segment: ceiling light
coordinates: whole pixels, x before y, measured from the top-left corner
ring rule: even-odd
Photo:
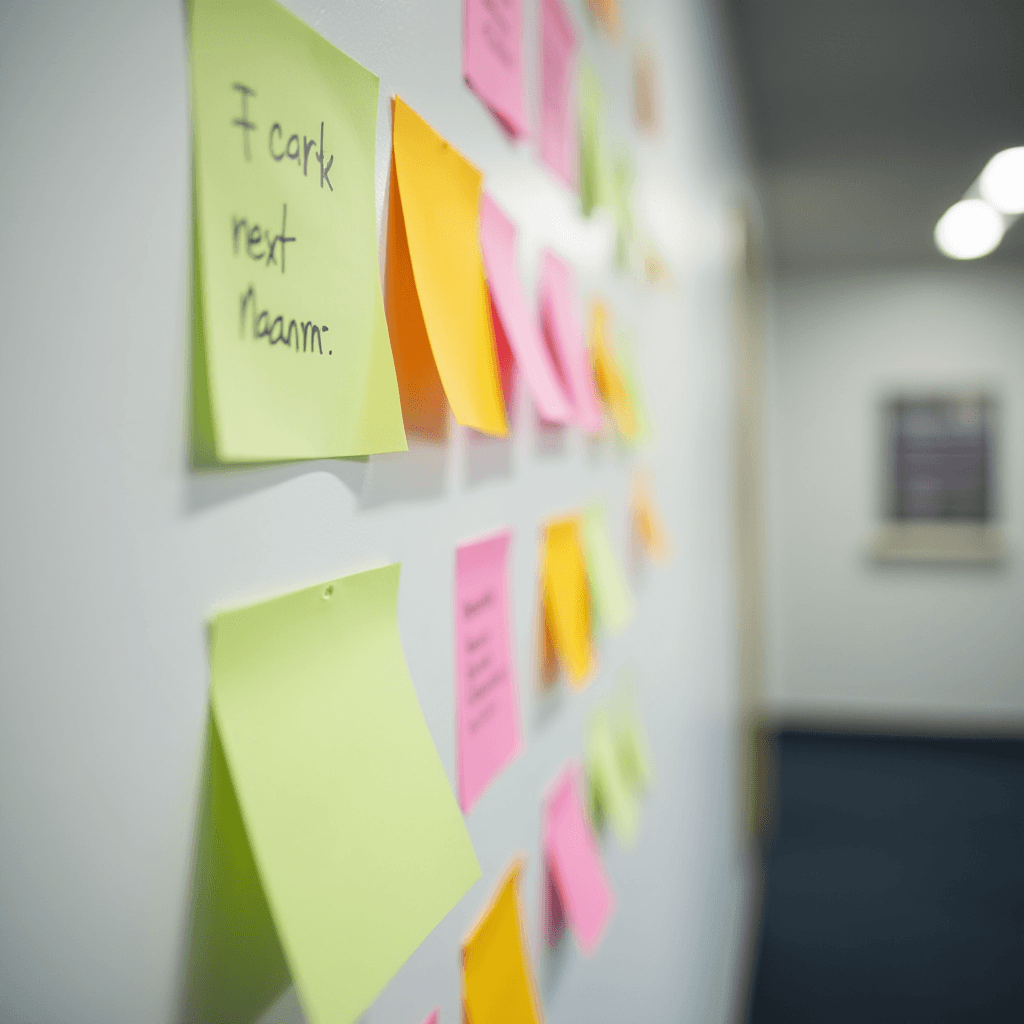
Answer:
[[[940,218],[934,233],[936,245],[943,254],[953,259],[973,259],[989,254],[1000,244],[1005,227],[1002,216],[985,201],[978,199],[965,199],[955,204]]]
[[[993,156],[984,169],[979,180],[979,187],[981,195],[990,205],[1003,214],[1015,215],[1024,213],[1024,147],[1016,147],[999,152]]]

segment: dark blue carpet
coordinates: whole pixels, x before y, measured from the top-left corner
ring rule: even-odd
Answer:
[[[869,737],[786,731],[778,735],[779,826],[766,860],[766,902],[751,998],[750,1024],[867,1024],[871,1022],[1024,1023],[1024,740]]]

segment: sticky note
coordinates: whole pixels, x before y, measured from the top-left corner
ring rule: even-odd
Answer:
[[[604,509],[598,505],[590,505],[584,514],[583,525],[586,569],[592,603],[599,621],[610,633],[619,633],[632,621],[635,609],[633,598],[620,562],[615,553],[608,532]]]
[[[619,0],[587,0],[587,5],[593,19],[610,39],[617,40],[620,34],[621,26]]]
[[[635,223],[632,211],[632,195],[633,181],[635,177],[632,160],[626,151],[620,150],[613,161],[611,175],[611,199],[616,221],[616,265],[621,271],[630,268],[635,240]]]
[[[563,389],[549,351],[545,344],[536,320],[527,307],[516,264],[516,227],[485,192],[482,200],[480,222],[481,242],[496,330],[503,332],[525,380],[540,418],[549,423],[564,423],[573,417],[573,409]]]
[[[542,691],[550,690],[557,681],[558,675],[559,661],[545,607],[545,599],[543,581],[538,605],[537,626],[537,665],[539,686]]]
[[[648,474],[638,472],[634,477],[632,493],[632,517],[636,533],[649,558],[658,565],[667,561],[671,552],[671,546],[659,511],[655,503]]]
[[[651,788],[654,776],[652,759],[648,738],[636,708],[631,705],[620,710],[616,720],[615,735],[616,748],[622,777],[635,794],[642,794]]]
[[[645,238],[643,242],[643,267],[645,280],[656,287],[670,288],[674,285],[675,281],[671,267],[665,258],[657,248],[650,240]]]
[[[541,1024],[543,1019],[528,958],[526,934],[518,893],[519,880],[524,866],[523,858],[517,858],[505,873],[490,903],[462,945],[462,992],[464,1009],[468,1024]]]
[[[594,302],[591,310],[590,346],[596,387],[610,413],[620,436],[626,441],[635,441],[639,434],[639,421],[634,405],[633,395],[627,383],[610,336],[608,323],[609,313],[602,302]]]
[[[584,216],[590,216],[597,207],[612,205],[614,198],[613,184],[604,126],[604,97],[596,74],[589,63],[583,62],[580,67],[579,80],[579,105],[580,187],[581,211]]]
[[[565,909],[555,881],[549,866],[545,863],[544,867],[543,896],[544,932],[546,944],[551,951],[558,946],[565,931],[566,926]]]
[[[545,800],[544,821],[544,851],[546,866],[552,877],[569,926],[582,950],[590,954],[596,949],[613,911],[615,899],[602,864],[598,848],[585,817],[581,798],[582,772],[577,764],[571,762],[560,774],[552,785]]]
[[[594,663],[591,635],[591,608],[578,521],[573,517],[550,522],[545,531],[543,566],[543,602],[546,621],[556,654],[567,672],[574,688],[581,689],[587,685]]]
[[[459,423],[492,435],[505,435],[508,430],[478,232],[482,178],[480,172],[399,98],[395,98],[386,285],[387,312],[403,411],[408,428],[434,435],[444,432],[447,416],[445,397]]]
[[[194,1024],[219,1024],[227,1020],[256,1020],[290,984],[291,974],[267,901],[237,799],[216,722],[211,720],[207,734],[206,757],[194,867],[192,932],[190,936],[184,1019]]]
[[[198,464],[353,456],[407,448],[378,272],[374,186],[374,158],[378,80],[272,0],[195,0],[189,5],[193,138],[193,457]]]
[[[656,134],[659,127],[659,102],[657,69],[653,52],[649,46],[642,43],[634,45],[633,62],[633,106],[635,122],[640,130],[650,135]]]
[[[542,325],[573,406],[577,422],[587,433],[599,433],[603,428],[603,415],[594,380],[590,357],[585,347],[576,312],[576,295],[574,277],[568,265],[549,252],[544,254],[540,287],[540,298]]]
[[[627,845],[633,845],[638,831],[639,813],[635,797],[635,789],[626,774],[620,748],[607,711],[600,711],[592,718],[587,739],[585,762],[591,818],[596,827],[602,827],[605,821],[609,822],[619,839]]]
[[[238,810],[234,836],[240,861],[250,858],[255,869],[228,877],[222,895],[247,911],[234,930],[245,941],[240,952],[223,953],[226,962],[240,965],[234,977],[262,982],[260,964],[269,963],[275,984],[287,970],[310,1024],[352,1021],[370,1004],[392,975],[481,874],[465,825],[420,709],[404,659],[397,624],[398,564],[328,582],[214,618],[210,626],[211,718],[223,750],[221,788],[233,794]],[[247,1019],[223,996],[224,1012],[215,1020]]]
[[[501,321],[495,312],[493,298],[490,298],[489,303],[492,324],[495,340],[499,380],[504,406],[508,413],[510,430],[513,407],[513,398],[517,375],[515,358],[506,333]]]
[[[629,396],[629,401],[636,423],[636,429],[631,441],[640,442],[651,439],[651,426],[639,370],[635,342],[631,334],[625,331],[620,331],[617,336],[618,369]]]
[[[456,702],[459,801],[463,811],[468,812],[491,781],[523,748],[508,613],[508,568],[511,534],[507,531],[457,548],[455,588]]]
[[[439,1010],[435,1009],[423,1022],[423,1024],[438,1024],[439,1016]]]
[[[561,0],[541,0],[540,10],[541,26],[541,75],[540,150],[542,160],[571,187],[576,187],[576,147],[574,101],[574,77],[577,40],[573,23]]]
[[[522,69],[522,25],[520,0],[464,0],[463,43],[463,75],[466,82],[489,108],[502,125],[514,137],[527,134]]]

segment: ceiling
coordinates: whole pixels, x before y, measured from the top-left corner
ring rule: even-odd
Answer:
[[[943,262],[933,246],[932,231],[939,216],[968,189],[990,156],[1004,147],[1024,144],[1024,0],[718,0],[740,86],[741,106],[760,190],[772,263],[782,272],[837,266]],[[1018,222],[989,261],[1024,260],[1024,223]]]

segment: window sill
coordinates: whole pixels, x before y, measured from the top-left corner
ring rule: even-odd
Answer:
[[[913,523],[887,523],[881,527],[870,545],[870,556],[874,562],[889,564],[903,564],[910,563],[994,566],[1001,564],[1006,558],[1005,546],[1000,532],[994,525],[960,522],[938,523],[917,522]]]

